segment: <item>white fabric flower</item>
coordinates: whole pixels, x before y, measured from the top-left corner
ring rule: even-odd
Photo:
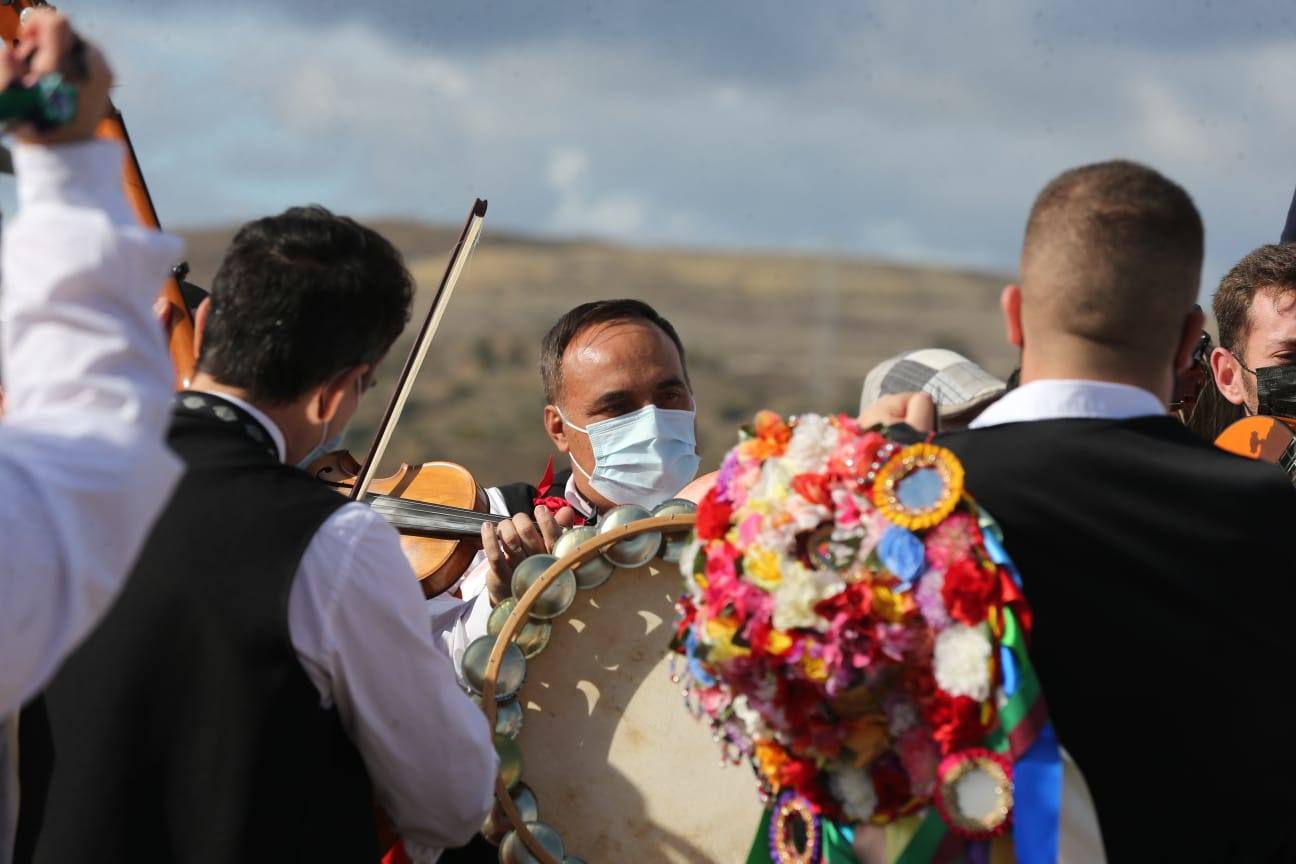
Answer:
[[[804,414],[797,418],[795,427],[787,448],[782,458],[794,475],[805,473],[821,473],[826,470],[829,459],[838,448],[839,432],[830,419],[816,414]]]
[[[794,559],[785,558],[782,563],[782,581],[773,593],[775,602],[772,623],[776,629],[785,630],[799,627],[810,628],[827,631],[828,621],[814,611],[813,607],[821,601],[838,593],[846,588],[844,582],[832,571],[810,570]]]
[[[919,718],[917,710],[913,703],[905,699],[890,699],[885,706],[888,718],[888,729],[893,739],[897,739],[910,729],[918,724]]]
[[[679,568],[690,594],[699,596],[701,588],[696,584],[694,570],[698,563],[697,559],[707,542],[699,539],[695,534],[691,534],[689,539],[681,553],[679,561]]]
[[[846,816],[853,821],[862,822],[871,818],[878,804],[878,798],[871,776],[864,770],[846,766],[842,766],[829,774],[829,784],[834,797],[839,801]]]
[[[985,700],[990,694],[991,681],[990,672],[991,644],[979,627],[956,625],[941,632],[935,643],[933,665],[937,685],[953,696],[966,696],[979,701]]]
[[[731,704],[735,716],[743,725],[748,737],[753,739],[769,737],[770,732],[764,720],[758,711],[752,708],[746,695],[740,694],[734,698]]]

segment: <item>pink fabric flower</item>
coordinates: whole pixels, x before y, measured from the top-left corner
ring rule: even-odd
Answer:
[[[975,519],[971,515],[964,513],[954,513],[929,531],[925,539],[926,556],[932,566],[943,569],[948,568],[954,561],[967,557],[969,550],[982,544],[982,537],[980,529]]]

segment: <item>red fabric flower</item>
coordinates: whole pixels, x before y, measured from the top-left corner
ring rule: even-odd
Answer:
[[[695,532],[698,538],[704,541],[722,538],[729,528],[733,510],[731,503],[719,500],[717,488],[713,487],[706,495],[699,505],[696,516]]]
[[[545,497],[536,497],[533,501],[533,505],[542,505],[552,513],[556,514],[564,508],[570,508],[572,505],[564,498],[552,496]],[[580,526],[586,524],[586,518],[577,512],[574,512],[574,525]]]
[[[844,590],[817,603],[813,611],[834,623],[839,615],[849,619],[863,621],[871,611],[872,595],[871,587],[867,582],[862,581],[851,584]]]
[[[564,497],[548,495],[553,486],[554,476],[553,458],[550,457],[543,475],[537,487],[537,495],[533,499],[533,506],[543,506],[554,514],[565,508],[572,506]],[[576,511],[574,515],[574,524],[578,526],[586,524],[586,518]]]
[[[933,736],[940,746],[943,755],[981,744],[987,730],[981,719],[981,703],[967,696],[953,696],[942,690],[937,689],[928,708],[928,721],[933,729]]]
[[[813,762],[794,758],[789,760],[781,767],[779,781],[783,784],[799,790],[813,784],[819,772],[818,766]]]
[[[876,812],[882,814],[895,814],[900,812],[913,797],[909,778],[900,764],[890,759],[882,759],[874,763],[871,772],[871,776],[878,799]]]
[[[793,478],[792,487],[799,495],[809,502],[831,508],[833,503],[829,489],[830,479],[827,475],[814,473],[802,473]]]
[[[969,626],[978,625],[986,619],[989,606],[998,599],[1000,579],[996,569],[988,569],[967,557],[951,564],[944,575],[942,594],[946,607],[953,618]]]
[[[835,476],[861,479],[865,477],[879,452],[887,443],[886,438],[876,432],[869,432],[841,447],[830,459],[828,468]]]

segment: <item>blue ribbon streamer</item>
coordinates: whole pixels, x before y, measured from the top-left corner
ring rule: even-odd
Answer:
[[[1018,864],[1056,864],[1058,853],[1063,772],[1057,739],[1052,723],[1044,726],[1031,746],[1014,764],[1014,846]],[[981,524],[985,548],[994,562],[1007,570],[1016,584],[1021,588],[1021,576],[1007,554],[997,524],[982,515]],[[1016,663],[1005,648],[1004,655],[1005,689],[1010,696],[1018,684]]]
[[[1039,733],[1033,744],[1014,764],[1014,846],[1018,864],[1056,864],[1058,857],[1059,833],[1062,787],[1062,768],[1058,744],[1052,724],[1048,722]]]

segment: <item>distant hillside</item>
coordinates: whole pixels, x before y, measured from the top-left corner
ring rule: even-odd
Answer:
[[[856,410],[863,376],[873,364],[901,350],[939,345],[961,351],[1003,377],[1012,369],[1016,355],[1003,340],[997,301],[1004,277],[846,258],[736,251],[706,252],[621,247],[591,242],[551,242],[491,233],[490,224],[462,280],[393,443],[392,461],[454,460],[468,466],[484,484],[538,479],[552,448],[540,427],[542,397],[536,363],[540,338],[561,313],[579,303],[598,298],[637,297],[651,303],[676,325],[687,347],[698,402],[704,466],[714,466],[733,441],[737,427],[763,406],[787,413]],[[374,224],[404,252],[421,288],[415,320],[421,320],[458,230],[400,222]],[[394,350],[375,389],[353,425],[348,444],[363,450],[408,348],[408,336]],[[207,285],[232,230],[188,233],[192,281]]]

